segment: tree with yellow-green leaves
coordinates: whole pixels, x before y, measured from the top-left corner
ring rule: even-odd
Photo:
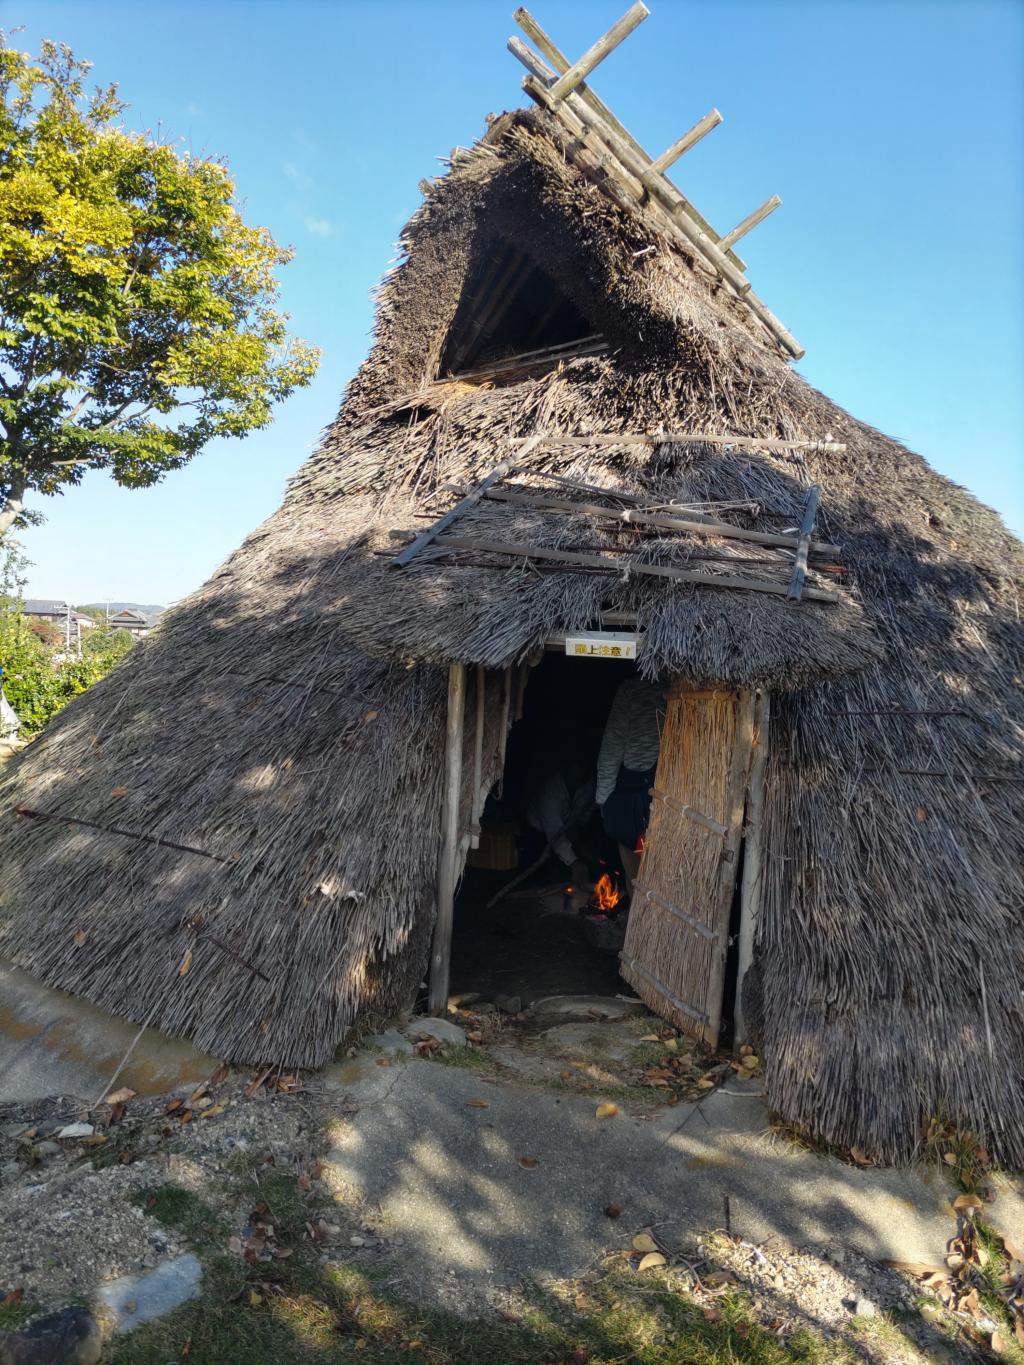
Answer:
[[[147,487],[188,462],[215,436],[242,436],[269,423],[274,404],[311,380],[319,360],[316,349],[289,336],[273,270],[291,259],[265,228],[247,226],[235,206],[233,182],[222,163],[190,156],[121,126],[122,103],[114,85],[86,93],[87,63],[77,60],[66,46],[45,42],[35,61],[0,34],[0,534],[34,514],[24,508],[29,492],[53,495],[94,469],[107,469],[122,487]]]

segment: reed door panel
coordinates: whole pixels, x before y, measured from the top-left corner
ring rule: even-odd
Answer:
[[[716,1047],[719,1035],[730,912],[736,879],[752,737],[752,699],[749,693],[721,691],[674,691],[668,701],[645,848],[633,894],[622,958],[622,974],[651,1009],[688,1033]]]

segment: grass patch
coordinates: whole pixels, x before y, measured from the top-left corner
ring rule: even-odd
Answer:
[[[143,1208],[144,1212],[166,1226],[178,1230],[195,1243],[207,1243],[222,1239],[226,1234],[225,1226],[219,1215],[206,1203],[190,1191],[171,1184],[164,1185],[139,1192],[134,1201]]]
[[[430,1060],[444,1065],[458,1067],[490,1074],[496,1074],[496,1065],[487,1052],[467,1044],[453,1044],[446,1045],[430,1054]]]
[[[28,1321],[40,1312],[39,1306],[33,1303],[24,1301],[18,1301],[9,1303],[0,1303],[0,1331],[16,1331],[23,1327]]]
[[[840,1344],[803,1332],[781,1341],[758,1325],[743,1297],[728,1297],[705,1309],[671,1272],[640,1275],[617,1261],[593,1284],[531,1289],[509,1322],[494,1315],[473,1319],[403,1301],[387,1291],[388,1267],[369,1270],[352,1260],[321,1264],[318,1247],[302,1234],[318,1200],[301,1189],[293,1174],[242,1155],[232,1168],[228,1190],[243,1215],[247,1203],[266,1205],[280,1244],[293,1250],[287,1258],[253,1264],[225,1252],[221,1218],[188,1191],[165,1185],[145,1196],[149,1214],[191,1236],[204,1263],[203,1297],[113,1343],[109,1365],[163,1365],[187,1357],[189,1365],[291,1365],[356,1361],[369,1365],[553,1365],[557,1362],[622,1365],[844,1365],[855,1358]]]

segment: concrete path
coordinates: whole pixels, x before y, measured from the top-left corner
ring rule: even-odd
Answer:
[[[136,1024],[115,1017],[78,998],[52,989],[0,958],[0,1102],[23,1102],[62,1094],[91,1102],[99,1098],[139,1031]],[[145,1095],[159,1094],[207,1078],[219,1064],[187,1043],[147,1028],[137,1043],[117,1082]]]
[[[378,1207],[384,1226],[406,1243],[410,1278],[428,1286],[440,1276],[458,1277],[468,1299],[499,1285],[579,1274],[617,1243],[626,1246],[635,1232],[654,1223],[671,1246],[691,1246],[703,1231],[725,1225],[724,1199],[728,1195],[732,1230],[756,1242],[776,1235],[796,1247],[848,1247],[869,1258],[940,1262],[957,1223],[949,1204],[952,1190],[942,1172],[860,1169],[798,1150],[768,1135],[762,1098],[719,1091],[702,1103],[657,1110],[653,1118],[594,1116],[599,1099],[555,1094],[482,1079],[472,1071],[415,1058],[382,1067],[366,1056],[327,1069],[325,1080],[359,1111],[334,1125],[330,1167],[341,1191]],[[1008,1182],[985,1216],[1008,1231],[1024,1227],[1024,1198]],[[614,1222],[603,1211],[614,1202],[624,1207]]]

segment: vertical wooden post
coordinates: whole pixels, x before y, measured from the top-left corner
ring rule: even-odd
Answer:
[[[497,793],[499,798],[503,797],[504,785],[504,772],[508,738],[511,725],[512,681],[512,669],[510,665],[503,670],[503,694],[499,738],[499,774],[497,788]]]
[[[428,1006],[430,1012],[436,1014],[445,1012],[449,993],[450,961],[457,859],[460,842],[460,809],[466,681],[465,665],[453,662],[449,667],[447,710],[445,772],[440,849],[437,877],[437,912],[431,952]]]
[[[750,767],[753,732],[754,700],[751,691],[744,689],[739,691],[735,704],[735,730],[723,819],[728,831],[723,842],[716,899],[721,915],[717,928],[719,933],[705,1008],[708,1021],[704,1030],[705,1040],[711,1048],[717,1047],[720,1030],[728,938],[729,910],[736,879],[737,858],[741,841],[744,806]]]
[[[740,897],[740,921],[738,939],[737,981],[734,1016],[734,1040],[737,1045],[749,1040],[742,1007],[742,993],[744,978],[753,960],[754,941],[760,912],[763,871],[763,827],[765,796],[765,781],[770,731],[770,697],[768,691],[756,692],[754,707],[754,723],[753,752],[745,826],[744,859]]]
[[[476,677],[474,749],[473,786],[470,837],[470,848],[479,849],[480,839],[480,819],[485,801],[482,778],[483,745],[486,702],[486,669],[483,665],[476,667]]]

